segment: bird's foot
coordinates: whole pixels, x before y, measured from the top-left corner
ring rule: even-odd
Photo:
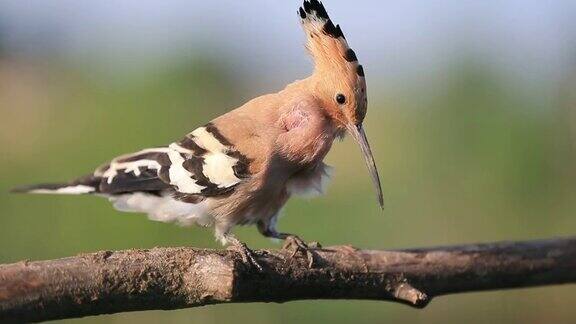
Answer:
[[[291,250],[292,252],[290,259],[294,258],[297,253],[301,253],[307,256],[308,263],[308,267],[312,267],[314,263],[314,255],[311,250],[312,248],[316,248],[320,246],[320,244],[314,241],[310,246],[300,238],[294,234],[286,236],[284,244],[282,248],[284,250]]]
[[[235,238],[230,240],[230,244],[226,249],[233,251],[238,252],[242,258],[242,259],[245,264],[249,264],[256,268],[258,272],[262,272],[264,270],[260,264],[256,259],[256,253],[253,251],[244,243]]]

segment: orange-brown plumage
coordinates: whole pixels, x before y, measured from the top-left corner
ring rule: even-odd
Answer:
[[[231,233],[232,226],[243,224],[257,224],[259,231],[265,236],[283,239],[294,236],[278,232],[276,226],[278,214],[290,196],[297,194],[321,193],[331,168],[322,162],[335,140],[347,132],[359,143],[378,191],[379,204],[383,204],[378,174],[362,126],[367,107],[366,86],[363,69],[347,42],[339,26],[333,24],[320,1],[306,0],[298,12],[307,38],[306,46],[314,61],[314,72],[307,78],[294,82],[279,92],[258,97],[208,123],[168,146],[144,150],[116,158],[99,168],[92,174],[65,184],[52,184],[29,187],[19,190],[24,192],[81,194],[92,193],[107,196],[119,210],[149,213],[150,219],[176,222],[184,225],[195,224],[215,227],[217,240],[242,246]]]

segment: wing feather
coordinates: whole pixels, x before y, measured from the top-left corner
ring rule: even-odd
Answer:
[[[134,192],[150,192],[171,191],[174,197],[187,202],[195,202],[200,201],[205,197],[212,197],[226,195],[232,192],[239,183],[249,177],[248,166],[250,162],[244,155],[237,151],[232,143],[221,135],[217,127],[212,124],[208,124],[195,130],[179,141],[172,143],[166,147],[151,148],[118,157],[114,159],[108,164],[97,169],[95,175],[101,177],[100,192],[106,194],[116,194]]]

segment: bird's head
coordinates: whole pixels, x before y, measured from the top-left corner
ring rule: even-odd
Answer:
[[[314,72],[310,80],[314,92],[322,107],[341,130],[346,131],[358,142],[364,155],[368,168],[377,191],[379,204],[383,208],[383,197],[378,172],[362,125],[367,111],[367,97],[365,77],[363,67],[359,63],[355,52],[349,47],[346,39],[339,25],[334,25],[321,1],[315,0],[305,0],[298,12],[307,40],[306,46],[314,61]]]

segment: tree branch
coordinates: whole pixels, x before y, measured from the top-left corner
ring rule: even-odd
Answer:
[[[388,251],[360,250],[349,247],[333,247],[313,250],[314,259],[311,267],[305,254],[284,250],[257,251],[258,262],[264,267],[262,273],[245,263],[237,252],[220,250],[205,250],[190,248],[156,248],[149,250],[107,251],[48,261],[22,262],[0,266],[0,321],[40,321],[129,311],[159,309],[174,309],[221,303],[256,302],[281,302],[306,299],[365,299],[395,301],[420,308],[426,306],[433,297],[453,293],[576,282],[576,237],[564,239],[484,244]]]

